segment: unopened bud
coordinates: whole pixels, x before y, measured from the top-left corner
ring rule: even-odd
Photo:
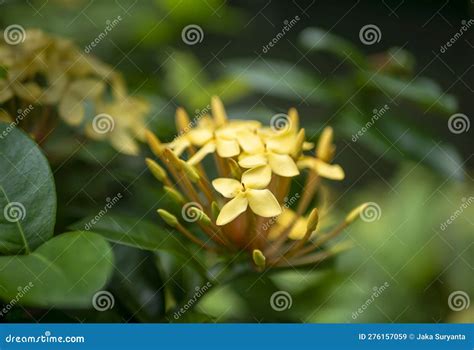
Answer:
[[[153,160],[149,158],[146,158],[146,163],[149,169],[156,179],[162,182],[166,179],[167,175],[165,170],[157,163]]]
[[[212,224],[211,220],[203,211],[196,207],[191,207],[189,210],[195,213],[196,217],[198,217],[198,220],[202,223],[209,226],[210,225]]]
[[[297,159],[301,156],[303,149],[303,145],[305,141],[305,129],[300,129],[296,137],[296,139],[293,148],[291,152],[291,156],[295,159]]]
[[[311,212],[308,218],[307,223],[307,231],[312,232],[316,230],[318,224],[319,218],[319,213],[316,207]]]
[[[178,191],[171,187],[165,186],[163,188],[166,194],[170,199],[179,204],[183,204],[185,203],[185,199]]]
[[[149,130],[145,130],[145,136],[148,144],[152,152],[157,156],[161,156],[162,152],[163,154],[164,147],[159,140],[157,136],[150,131]]]
[[[354,209],[346,216],[345,221],[348,224],[352,223],[354,221],[360,217],[361,212],[363,212],[368,205],[368,203],[365,203],[359,206]]]
[[[175,169],[180,170],[182,169],[182,163],[181,161],[171,149],[167,148],[165,148],[163,152],[163,154],[168,162],[171,163],[169,164],[175,168]]]
[[[335,148],[333,144],[333,129],[330,127],[326,127],[323,131],[319,139],[317,146],[316,152],[316,156],[323,161],[328,163],[332,160],[334,153]]]
[[[220,212],[220,209],[217,203],[218,202],[213,201],[211,205],[211,209],[212,215],[214,219],[218,219],[217,218]]]
[[[258,249],[254,249],[252,254],[253,260],[256,266],[262,269],[265,268],[266,262],[266,258],[262,252]]]
[[[176,112],[176,124],[177,128],[181,133],[185,133],[190,127],[190,120],[187,113],[186,112],[183,108],[179,107]]]
[[[216,96],[213,96],[211,100],[212,114],[215,122],[217,126],[221,126],[225,124],[227,121],[227,116],[222,102],[220,98]]]
[[[195,167],[180,159],[181,167],[184,171],[187,177],[194,183],[195,183],[200,180],[200,176]]]
[[[230,170],[233,177],[236,178],[240,179],[241,177],[242,172],[240,167],[237,162],[233,159],[231,158],[227,158]]]
[[[158,209],[157,212],[160,216],[168,225],[172,227],[176,227],[179,223],[178,219],[173,215],[167,211],[163,209]]]

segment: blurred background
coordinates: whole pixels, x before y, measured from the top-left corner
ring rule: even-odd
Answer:
[[[192,115],[208,107],[212,94],[221,96],[231,117],[257,119],[268,122],[273,115],[297,107],[308,136],[315,141],[325,125],[334,127],[337,143],[336,160],[346,171],[346,180],[332,184],[330,208],[341,214],[363,201],[373,202],[378,209],[375,220],[358,222],[344,233],[355,242],[355,247],[328,264],[305,270],[292,269],[259,275],[247,275],[206,291],[179,322],[474,322],[474,309],[469,303],[474,295],[474,239],[473,132],[470,126],[474,113],[474,49],[473,3],[469,1],[341,1],[335,2],[256,0],[251,2],[215,0],[95,1],[84,0],[14,1],[0,0],[0,27],[16,24],[72,39],[80,48],[123,73],[131,95],[144,97],[152,106],[146,124],[164,140],[174,137],[174,110],[181,105]],[[74,137],[65,125],[43,145],[54,170],[59,202],[57,232],[63,232],[73,223],[95,213],[103,207],[106,199],[121,191],[125,197],[113,211],[156,222],[156,201],[162,194],[145,167],[143,160],[148,151],[143,145],[139,156],[118,155],[109,145],[99,142],[83,142]],[[8,322],[55,321],[167,322],[165,299],[172,295],[176,305],[187,301],[204,282],[192,268],[183,267],[162,254],[116,245],[116,271],[109,287],[117,297],[115,309],[104,312],[85,310],[29,309],[19,308],[8,315]],[[270,298],[277,290],[291,294],[291,306],[283,313],[270,307]],[[114,27],[94,46],[89,46],[112,22]],[[464,303],[453,305],[452,300],[460,296]]]

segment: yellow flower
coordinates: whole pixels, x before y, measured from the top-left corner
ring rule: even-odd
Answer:
[[[219,178],[212,181],[214,188],[222,195],[227,198],[232,198],[232,200],[225,204],[221,210],[215,224],[221,226],[230,222],[246,210],[248,206],[256,214],[263,217],[272,217],[281,214],[281,207],[271,191],[265,189],[271,181],[271,171],[269,167],[264,166],[260,166],[243,173],[240,182],[234,179],[224,178]]]
[[[178,220],[179,216],[160,208],[158,212],[162,219],[185,237],[210,252],[226,251],[233,254],[237,251],[247,251],[249,259],[257,271],[277,267],[306,265],[317,263],[334,255],[347,246],[345,242],[327,247],[326,243],[339,234],[354,221],[365,207],[361,206],[351,212],[340,224],[333,227],[333,221],[319,226],[320,209],[325,215],[325,204],[311,210],[309,206],[318,191],[325,192],[318,188],[322,177],[341,180],[344,176],[341,166],[331,164],[335,150],[331,128],[324,129],[316,148],[315,157],[304,153],[315,146],[307,141],[304,129],[299,128],[298,114],[294,108],[288,112],[288,125],[282,129],[262,126],[260,122],[249,120],[229,120],[222,103],[216,96],[211,101],[213,118],[207,117],[191,122],[185,111],[179,108],[175,117],[179,135],[170,143],[161,143],[151,132],[147,132],[147,139],[154,154],[161,159],[162,166],[150,159],[146,161],[155,178],[164,183],[164,190],[176,204],[182,206],[183,219],[194,222],[208,239],[204,240],[201,235],[190,231]],[[300,169],[308,169],[300,197],[291,192],[293,179],[300,174]],[[216,169],[208,169],[200,163],[208,154],[213,154]],[[211,182],[208,175],[218,173]]]
[[[27,29],[23,42],[12,46],[0,39],[0,104],[12,101],[9,105],[13,106],[17,103],[33,104],[35,108],[28,118],[28,122],[20,122],[19,126],[38,138],[48,135],[54,129],[56,120],[60,119],[69,125],[85,130],[86,135],[94,139],[106,139],[120,152],[128,154],[137,154],[139,149],[137,140],[144,140],[145,117],[149,109],[148,104],[127,94],[125,84],[120,74],[107,65],[92,56],[84,54],[72,41],[48,34],[38,29]],[[94,122],[93,117],[101,114],[110,115],[114,125],[110,132],[95,132],[92,128]],[[10,114],[16,114],[16,108],[11,107]],[[36,123],[30,123],[31,119],[36,119]],[[4,37],[3,32],[0,38]]]

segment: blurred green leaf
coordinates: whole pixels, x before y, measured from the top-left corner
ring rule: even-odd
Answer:
[[[92,306],[92,295],[105,285],[113,268],[113,257],[111,248],[105,239],[96,234],[81,232],[70,232],[55,237],[42,245],[29,255],[17,256],[6,256],[0,257],[0,296],[5,300],[15,300],[24,305],[66,307],[71,308]]]
[[[331,89],[331,85],[323,82],[317,75],[303,70],[295,65],[283,61],[267,60],[255,62],[250,60],[234,60],[226,62],[226,73],[230,74],[231,78],[249,85],[253,90],[262,94],[297,100],[303,99],[310,102],[327,104],[335,101],[335,91]]]
[[[367,60],[363,53],[354,45],[348,41],[338,36],[319,28],[307,28],[301,32],[299,39],[301,44],[307,49],[311,51],[327,51],[345,60],[350,56],[349,62],[355,61],[359,66],[363,67],[367,65]]]
[[[0,168],[3,172],[0,176],[0,253],[7,254],[24,254],[30,252],[52,237],[55,223],[56,209],[56,198],[54,181],[47,160],[34,141],[21,131],[4,123],[0,123]]]
[[[403,80],[400,78],[383,74],[361,73],[363,77],[362,85],[366,85],[385,94],[389,98],[395,100],[400,97],[429,110],[434,110],[448,115],[456,112],[457,108],[457,103],[455,98],[451,95],[443,93],[438,84],[431,80],[426,78],[415,78],[411,80]]]

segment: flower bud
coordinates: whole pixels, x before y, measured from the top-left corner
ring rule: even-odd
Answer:
[[[180,133],[186,133],[187,131],[190,127],[191,123],[189,118],[186,112],[183,108],[179,107],[176,112],[176,124],[177,128]]]
[[[162,182],[166,179],[167,175],[165,170],[157,163],[153,160],[149,158],[146,158],[146,163],[149,169],[156,179]]]
[[[352,210],[346,217],[345,220],[346,223],[349,224],[356,220],[360,215],[363,210],[368,206],[368,203],[365,203],[361,205]]]
[[[220,209],[217,203],[218,202],[213,201],[211,205],[211,209],[212,215],[214,219],[218,219],[217,218],[220,212]]]
[[[160,216],[168,225],[172,227],[176,227],[179,223],[178,219],[173,215],[167,211],[163,209],[158,209],[157,212]]]
[[[319,218],[319,213],[316,207],[311,212],[308,218],[307,223],[307,231],[312,232],[315,230],[316,230],[318,224]]]
[[[178,204],[180,204],[180,205],[185,203],[185,199],[178,191],[171,187],[165,186],[163,188],[167,196],[172,200]]]
[[[328,163],[332,160],[335,148],[333,144],[333,129],[330,127],[326,127],[323,131],[319,139],[316,151],[316,156],[323,161]]]
[[[253,260],[256,266],[262,269],[265,268],[266,262],[266,258],[262,252],[258,249],[254,249],[252,254]]]
[[[163,152],[164,147],[156,136],[155,134],[148,130],[145,130],[145,136],[148,144],[150,148],[155,155],[159,157]]]
[[[200,176],[196,169],[193,166],[182,160],[180,160],[181,166],[181,167],[184,171],[186,175],[191,181],[191,182],[195,183],[200,180]]]
[[[211,220],[203,211],[196,207],[191,207],[189,210],[195,213],[198,218],[199,221],[204,224],[209,226],[210,224],[211,226],[212,222]]]
[[[225,124],[227,120],[227,116],[222,102],[219,97],[215,96],[213,96],[211,100],[212,114],[215,122],[217,126],[221,126]]]

